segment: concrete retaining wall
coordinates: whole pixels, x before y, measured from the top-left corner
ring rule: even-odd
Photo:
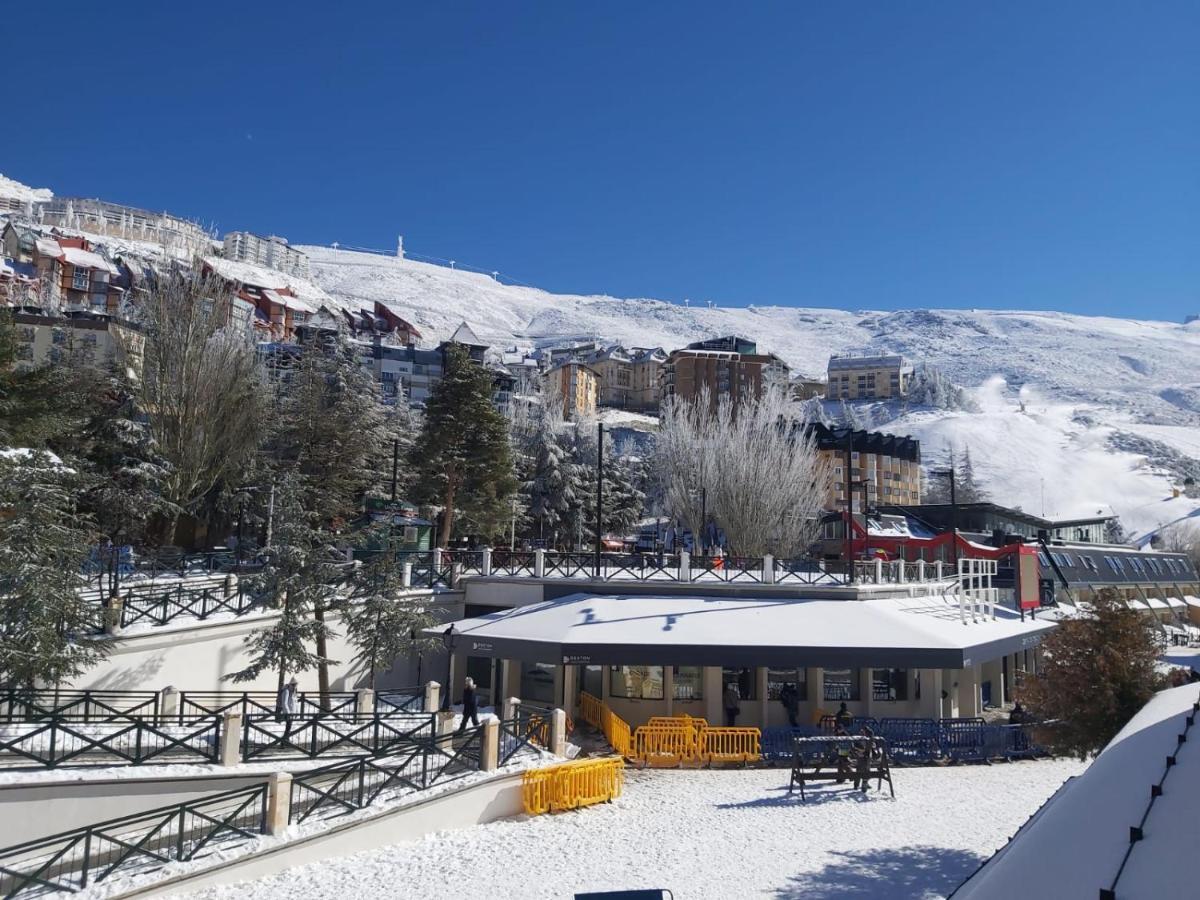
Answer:
[[[148,771],[145,777],[101,780],[62,780],[32,784],[0,784],[0,848],[116,818],[198,798],[216,793],[248,787],[265,782],[270,774],[265,772],[243,775],[216,775],[155,777]]]
[[[268,876],[297,866],[402,842],[416,840],[430,833],[446,829],[467,827],[517,815],[523,813],[520,773],[496,777],[462,790],[434,797],[397,809],[384,811],[372,818],[344,824],[312,836],[292,841],[251,856],[223,863],[213,863],[211,868],[158,883],[152,886],[113,896],[126,897],[173,896],[184,892]],[[397,885],[398,897],[404,889]]]

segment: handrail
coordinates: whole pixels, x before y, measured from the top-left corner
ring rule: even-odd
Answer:
[[[0,849],[0,897],[13,898],[27,891],[77,891],[104,880],[135,863],[155,862],[160,867],[172,862],[191,860],[206,851],[215,852],[229,838],[253,839],[267,832],[268,784],[264,783],[109,820]]]

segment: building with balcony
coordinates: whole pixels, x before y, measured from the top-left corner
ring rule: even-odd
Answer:
[[[223,254],[228,259],[266,267],[307,279],[309,275],[309,263],[306,254],[289,245],[285,238],[273,235],[262,237],[246,232],[231,232],[225,235],[223,243]]]
[[[142,375],[146,336],[136,324],[105,315],[84,311],[51,315],[16,310],[12,315],[15,334],[15,368],[22,370],[69,362],[97,369],[119,369],[136,380]]]
[[[96,235],[103,235],[158,244],[194,255],[204,255],[212,252],[214,242],[209,233],[200,224],[165,213],[157,213],[97,199],[55,197],[33,203],[33,215],[39,224],[77,230]]]
[[[774,380],[786,385],[789,375],[789,367],[774,354],[759,354],[755,343],[736,335],[693,343],[670,354],[664,366],[663,396],[689,401],[707,393],[714,407],[727,395],[736,406],[743,397],[759,397],[765,385]]]
[[[543,391],[547,402],[561,402],[563,417],[569,420],[574,420],[595,414],[599,397],[599,378],[594,370],[579,362],[570,361],[561,363],[548,371],[544,377]]]
[[[828,362],[826,398],[830,399],[861,400],[892,399],[906,396],[913,374],[913,367],[900,355],[832,356]]]
[[[920,442],[913,437],[829,427],[814,422],[805,426],[807,432],[812,436],[821,455],[825,458],[827,471],[826,508],[832,510],[846,509],[847,479],[850,483],[852,509],[859,511],[885,504],[916,504],[920,502],[921,482]],[[865,492],[866,506],[862,503]]]

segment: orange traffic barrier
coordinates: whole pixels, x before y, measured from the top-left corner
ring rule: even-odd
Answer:
[[[620,757],[607,757],[600,759],[588,759],[526,771],[523,776],[522,789],[523,803],[526,813],[533,814],[573,809],[602,802],[608,802],[622,794],[624,781],[624,763]]]
[[[599,728],[602,708],[605,705],[599,699],[585,692],[581,692],[579,700],[579,706],[580,718],[593,727]]]

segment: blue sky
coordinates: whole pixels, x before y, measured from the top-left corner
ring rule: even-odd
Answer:
[[[0,173],[62,194],[95,196],[196,217],[221,229],[281,233],[293,241],[391,248],[401,232],[410,251],[498,270],[548,289],[682,300],[859,308],[954,307],[1039,308],[1175,320],[1200,305],[1200,2],[657,3],[494,3],[242,2],[94,4],[65,0],[52,10],[22,3],[3,10],[8,97]],[[51,40],[46,16],[71,22]]]

